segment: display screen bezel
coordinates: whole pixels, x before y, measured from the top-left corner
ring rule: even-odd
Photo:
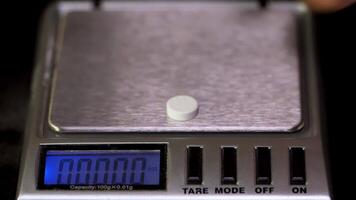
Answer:
[[[39,170],[38,177],[38,181],[37,188],[42,190],[46,189],[77,190],[88,190],[101,191],[106,190],[123,191],[146,190],[166,190],[167,158],[167,144],[97,144],[89,144],[87,145],[40,145],[40,159],[38,168]],[[160,183],[157,185],[93,185],[48,185],[44,184],[44,176],[46,161],[46,156],[47,152],[52,150],[57,150],[61,151],[72,150],[88,150],[92,151],[95,150],[102,151],[109,150],[107,151],[116,150],[159,150],[160,154]]]

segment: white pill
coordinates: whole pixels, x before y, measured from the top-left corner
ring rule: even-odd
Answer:
[[[175,96],[171,98],[167,101],[166,108],[166,110],[168,117],[174,120],[181,121],[186,121],[194,118],[198,113],[199,108],[198,103],[193,97],[184,95],[178,95],[180,96]]]

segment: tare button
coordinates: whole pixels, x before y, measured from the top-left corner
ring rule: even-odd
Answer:
[[[201,184],[202,182],[202,168],[203,156],[202,147],[198,146],[189,146],[187,149],[187,184]]]

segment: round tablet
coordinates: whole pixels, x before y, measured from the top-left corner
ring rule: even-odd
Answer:
[[[198,114],[198,103],[193,97],[184,95],[178,95],[180,96],[175,96],[171,98],[167,101],[166,108],[166,110],[168,117],[174,120],[180,121],[184,121],[192,119]]]

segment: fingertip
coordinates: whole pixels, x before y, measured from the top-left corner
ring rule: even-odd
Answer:
[[[355,0],[305,0],[305,1],[310,8],[314,11],[319,12],[333,12],[341,9],[346,7],[351,4],[355,2]]]

